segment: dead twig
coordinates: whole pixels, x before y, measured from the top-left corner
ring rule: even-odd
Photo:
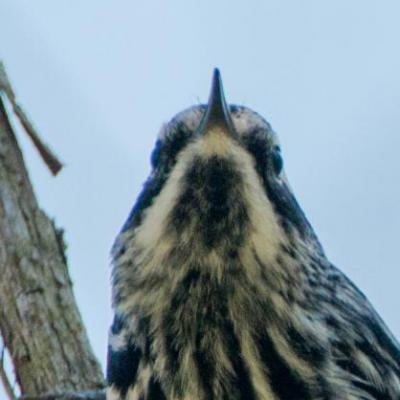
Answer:
[[[27,116],[22,107],[17,103],[15,94],[13,90],[5,70],[4,64],[0,60],[0,92],[2,91],[7,97],[11,104],[15,113],[28,135],[31,139],[42,158],[54,176],[62,169],[62,164],[48,146],[43,142],[29,118]]]

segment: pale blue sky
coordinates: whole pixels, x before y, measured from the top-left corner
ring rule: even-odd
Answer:
[[[69,262],[77,299],[95,352],[104,366],[107,331],[110,320],[109,251],[114,238],[124,221],[149,170],[149,155],[160,125],[183,108],[207,99],[213,66],[221,69],[228,101],[250,106],[267,118],[280,137],[288,176],[300,203],[304,208],[329,256],[367,295],[396,335],[400,338],[400,315],[398,308],[400,201],[400,73],[400,1],[340,0],[330,1],[312,0],[182,1],[28,0],[0,0],[0,56],[5,62],[19,98],[45,139],[67,165],[59,177],[52,178],[16,123],[18,134],[41,206],[66,230]]]

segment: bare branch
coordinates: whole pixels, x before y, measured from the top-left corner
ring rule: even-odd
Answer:
[[[0,91],[3,91],[6,95],[12,106],[14,111],[28,135],[31,139],[44,161],[54,176],[62,169],[62,164],[55,155],[42,140],[21,106],[17,102],[16,97],[9,80],[5,70],[4,64],[0,60]]]
[[[37,396],[46,393],[79,392],[89,390],[101,390],[104,386],[104,380],[101,368],[92,351],[74,296],[62,240],[62,236],[52,220],[42,211],[36,199],[21,152],[2,100],[0,95],[0,277],[0,332],[13,364],[16,380],[23,395]],[[13,102],[13,96],[3,75],[3,90],[7,90],[9,99]]]
[[[106,400],[105,390],[101,390],[99,391],[91,391],[77,392],[73,392],[54,394],[50,394],[39,396],[22,396],[19,400]]]

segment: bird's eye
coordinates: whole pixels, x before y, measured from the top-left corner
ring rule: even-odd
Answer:
[[[283,168],[283,160],[280,149],[281,148],[277,147],[273,150],[272,155],[272,164],[275,172],[278,176],[280,174]]]

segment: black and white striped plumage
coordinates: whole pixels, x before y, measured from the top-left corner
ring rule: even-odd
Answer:
[[[310,399],[371,400],[400,400],[400,347],[363,294],[328,261],[311,227],[297,203],[282,171],[282,160],[276,136],[266,121],[249,108],[225,104],[219,73],[215,71],[212,92],[207,106],[195,106],[179,114],[163,128],[152,156],[152,171],[113,249],[113,303],[115,318],[110,332],[107,400],[303,400]]]

